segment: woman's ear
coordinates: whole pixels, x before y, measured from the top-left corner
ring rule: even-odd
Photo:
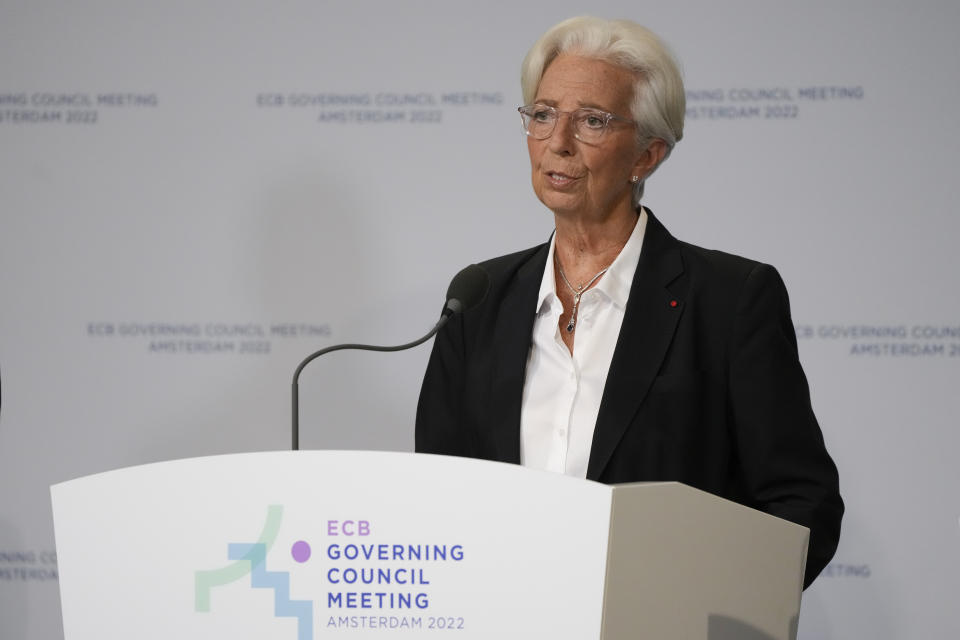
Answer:
[[[666,155],[667,147],[666,143],[662,139],[656,138],[649,142],[646,149],[642,152],[634,166],[633,171],[631,175],[638,176],[641,181],[645,179],[662,161]]]

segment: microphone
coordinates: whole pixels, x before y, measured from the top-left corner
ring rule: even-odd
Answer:
[[[447,301],[442,315],[448,318],[452,315],[472,308],[479,304],[485,297],[489,288],[489,277],[486,271],[478,265],[472,263],[453,277],[446,294]]]
[[[292,385],[292,450],[299,450],[299,377],[305,366],[320,356],[334,351],[350,349],[384,352],[400,351],[415,347],[425,342],[435,335],[452,316],[476,307],[485,297],[489,288],[489,276],[483,268],[476,264],[471,264],[455,275],[447,289],[446,302],[440,318],[433,328],[424,336],[412,342],[397,346],[379,346],[360,344],[343,344],[330,346],[315,352],[306,357],[295,370]]]

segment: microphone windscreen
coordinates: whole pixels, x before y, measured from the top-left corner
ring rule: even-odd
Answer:
[[[454,276],[448,288],[446,296],[447,300],[447,309],[454,314],[477,306],[485,297],[489,288],[489,276],[483,268],[476,264],[471,264]]]

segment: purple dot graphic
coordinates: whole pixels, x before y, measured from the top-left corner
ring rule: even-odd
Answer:
[[[299,563],[307,562],[311,555],[311,550],[310,545],[305,541],[301,540],[293,543],[291,551],[293,559]]]

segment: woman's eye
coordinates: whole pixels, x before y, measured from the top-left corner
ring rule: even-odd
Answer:
[[[584,119],[584,123],[590,128],[598,129],[604,127],[604,120],[601,116],[593,114],[587,114]]]
[[[551,115],[549,111],[544,110],[540,110],[533,113],[533,119],[539,122],[546,122],[551,119]]]

